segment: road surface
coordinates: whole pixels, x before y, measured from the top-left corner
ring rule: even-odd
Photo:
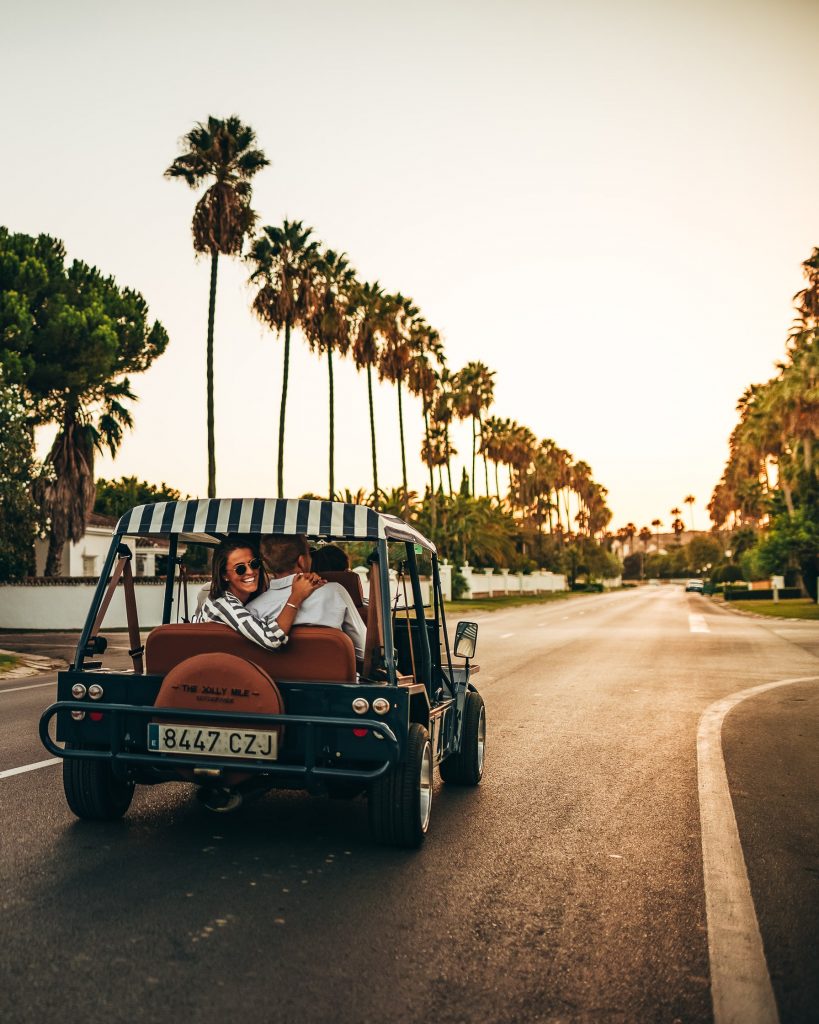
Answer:
[[[477,683],[486,701],[489,727],[486,777],[477,791],[436,786],[431,834],[420,852],[385,850],[369,842],[365,801],[341,802],[273,793],[231,815],[212,815],[197,804],[188,785],[141,788],[126,819],[116,824],[77,823],[64,804],[59,765],[6,774],[48,759],[35,734],[39,714],[54,697],[53,675],[0,683],[0,938],[0,1020],[12,1024],[70,1016],[80,1021],[301,1022],[726,1022],[725,1006],[750,1006],[758,1021],[819,1021],[819,745],[819,629],[817,625],[742,617],[672,587],[647,588],[480,615]],[[788,679],[800,679],[740,699],[717,725],[717,744],[699,732],[705,711],[735,693]],[[65,656],[71,637],[3,635],[1,646]],[[744,916],[733,922],[732,886],[748,887]],[[727,775],[729,798],[719,804],[719,779]],[[737,837],[739,872],[731,858],[732,827]]]

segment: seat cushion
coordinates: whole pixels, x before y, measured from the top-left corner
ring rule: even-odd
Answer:
[[[356,678],[355,653],[351,639],[339,629],[315,626],[300,626],[292,628],[289,642],[279,650],[269,651],[251,642],[228,626],[216,623],[181,623],[157,626],[147,637],[145,654],[147,673],[164,675],[185,660],[200,654],[232,654],[257,666],[276,681],[354,682]]]

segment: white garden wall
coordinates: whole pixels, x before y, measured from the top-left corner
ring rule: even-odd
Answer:
[[[52,584],[0,584],[0,629],[13,630],[75,630],[83,627],[95,588],[93,583],[64,583]],[[164,597],[164,586],[134,581],[140,627],[153,627],[161,622]],[[127,625],[122,584],[117,589],[105,617],[104,626],[111,628],[123,628]],[[198,594],[204,582],[188,582],[189,609],[192,613],[196,607]],[[176,607],[172,616],[176,619]]]
[[[495,570],[491,569],[477,569],[465,564],[460,571],[467,585],[467,589],[464,595],[465,599],[480,597],[522,594],[537,594],[568,590],[566,576],[545,570],[540,570],[530,574],[514,573],[506,569]]]

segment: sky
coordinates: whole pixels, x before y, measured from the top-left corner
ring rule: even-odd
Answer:
[[[819,241],[819,61],[819,4],[813,0],[614,0],[378,3],[370,0],[218,3],[31,0],[8,10],[0,43],[0,86],[6,99],[0,155],[0,222],[15,231],[57,235],[69,252],[142,292],[171,337],[168,351],[135,383],[135,423],[115,461],[98,459],[98,476],[132,475],[194,495],[206,494],[205,375],[208,263],[194,258],[189,225],[197,194],[162,175],[194,122],[235,113],[252,126],[272,165],[254,179],[254,204],[263,225],[302,219],[328,247],[347,252],[360,277],[411,296],[443,337],[451,369],[479,359],[496,371],[495,415],[513,418],[587,462],[609,493],[613,527],[670,519],[669,510],[694,493],[693,527],[707,526],[706,504],[724,466],[737,400],[749,383],[768,379],[782,357],[803,261]],[[274,496],[282,343],[251,315],[246,266],[221,258],[215,328],[216,484],[219,496]],[[327,493],[327,366],[294,340],[286,430],[285,491]],[[337,366],[337,488],[371,488],[366,383],[350,364]],[[397,487],[401,477],[395,388],[381,384],[376,393],[380,484]],[[421,405],[410,398],[406,411],[409,485],[423,491]],[[456,427],[455,446],[469,461],[469,427]]]

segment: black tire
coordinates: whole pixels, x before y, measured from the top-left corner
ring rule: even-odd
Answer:
[[[63,783],[66,799],[70,809],[78,818],[90,820],[115,820],[123,816],[131,804],[134,792],[134,783],[121,780],[114,775],[111,764],[107,760],[67,758],[63,762]]]
[[[409,729],[406,760],[393,766],[388,772],[370,784],[368,798],[370,828],[375,841],[382,844],[406,848],[420,847],[428,830],[431,815],[433,784],[433,758],[429,734],[421,724],[413,723]]]
[[[452,754],[440,763],[441,778],[445,783],[469,786],[477,786],[481,781],[484,769],[486,724],[484,702],[479,693],[470,690],[467,695],[464,712],[461,747],[460,751]]]

